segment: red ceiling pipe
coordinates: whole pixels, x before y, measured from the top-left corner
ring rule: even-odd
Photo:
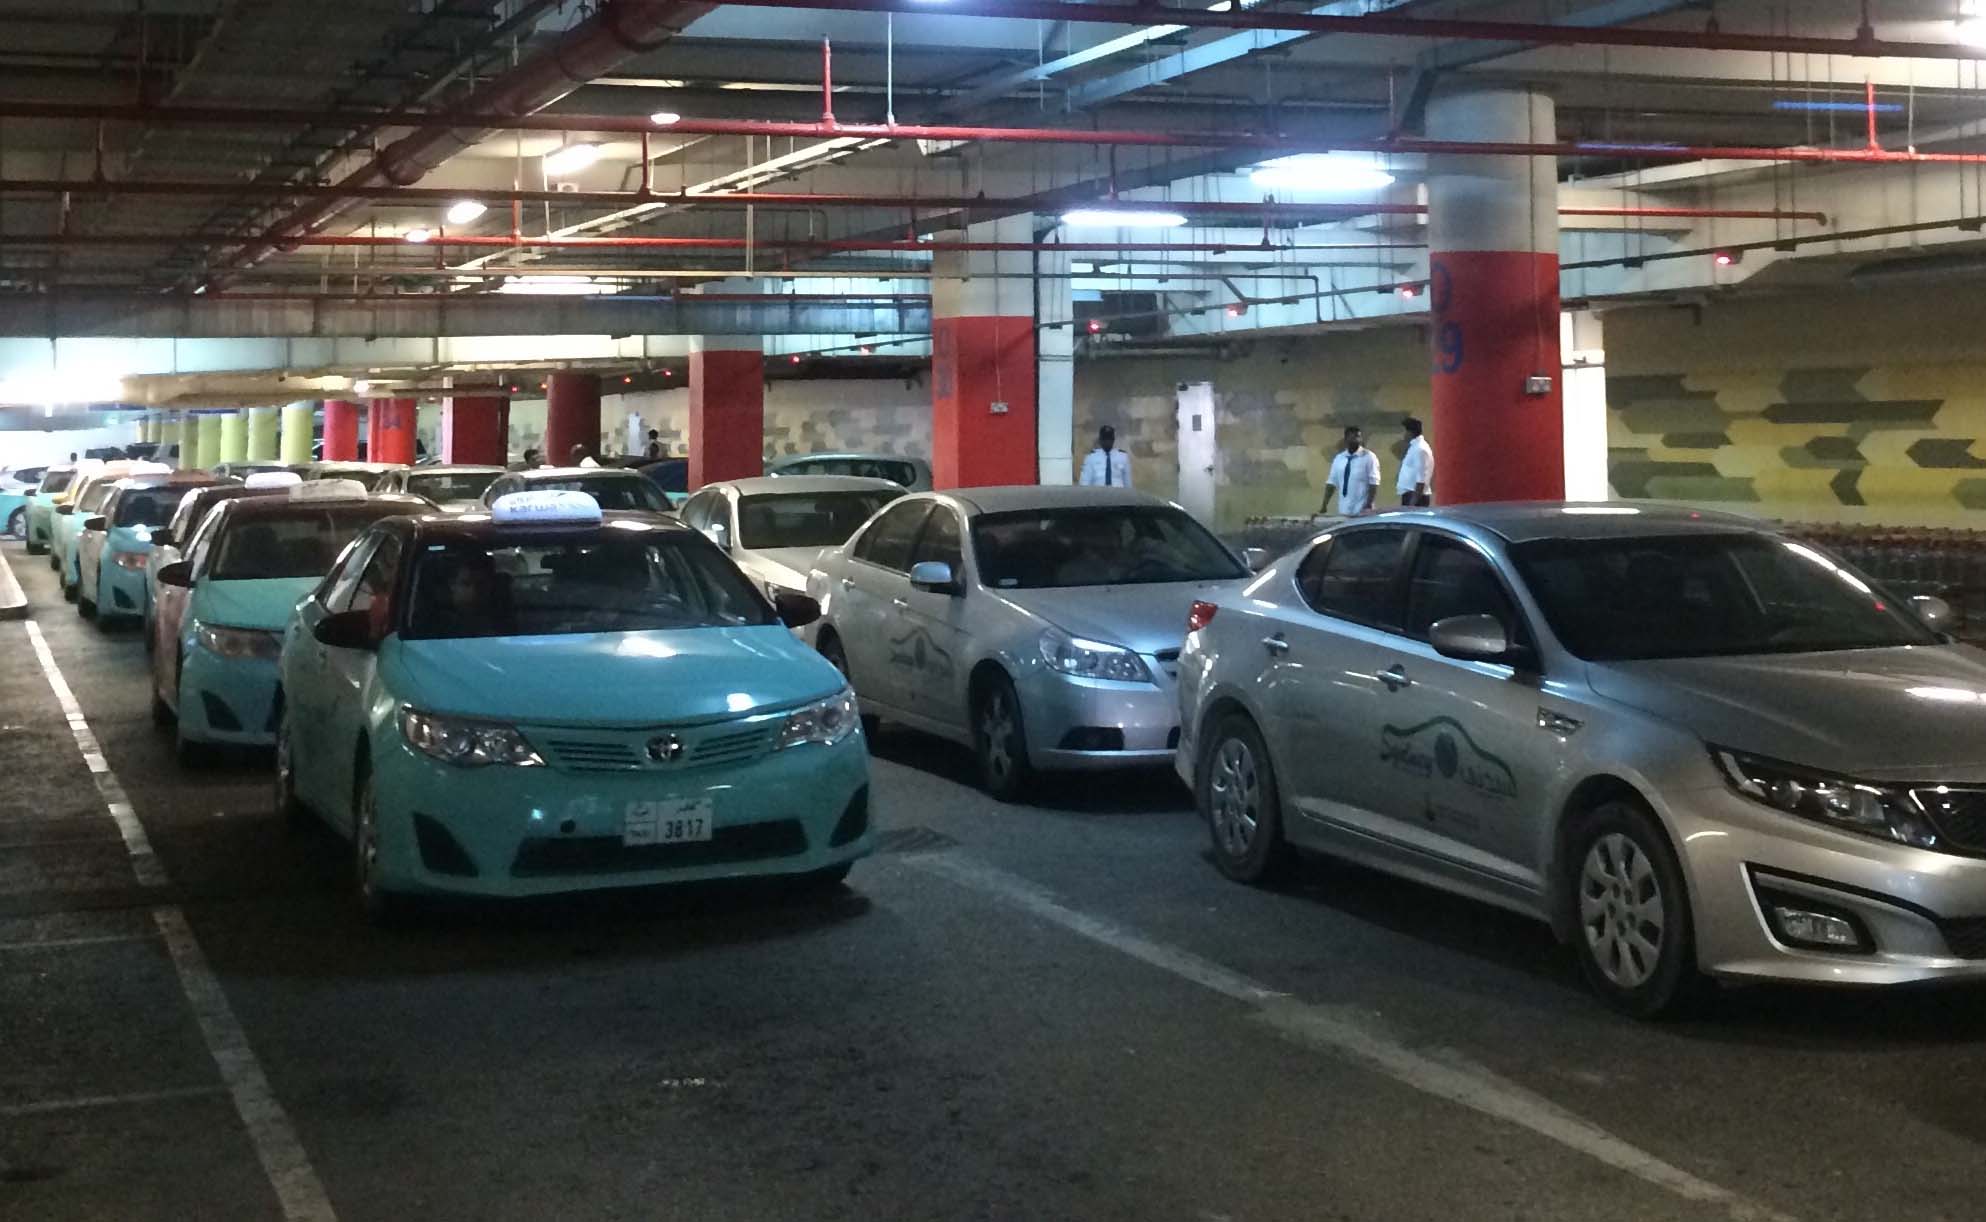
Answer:
[[[461,110],[511,116],[526,116],[638,54],[651,50],[709,10],[711,5],[662,0],[605,0],[592,16],[572,27],[553,44],[471,92]],[[487,127],[429,126],[395,142],[337,185],[349,189],[386,183],[409,187],[433,168],[487,136]],[[236,254],[236,263],[253,263],[299,234],[325,224],[345,207],[336,199],[309,203],[291,212]]]
[[[1738,33],[1717,26],[1688,30],[1619,26],[1573,27],[1554,24],[1377,15],[1333,16],[1313,12],[1165,6],[1153,3],[1078,3],[1067,0],[948,0],[945,15],[1144,26],[1167,24],[1201,28],[1292,31],[1440,40],[1484,41],[1563,46],[1603,46],[1949,60],[1979,59],[1978,47],[1955,42],[1925,42],[1878,39],[1867,29],[1851,38]],[[727,0],[736,6],[842,11],[930,13],[923,0]]]
[[[411,243],[401,238],[357,234],[349,235],[318,235],[287,240],[285,247],[314,248],[402,248],[454,247],[528,250],[549,249],[740,249],[829,251],[992,252],[1276,252],[1344,249],[1343,244],[1228,242],[1175,243],[1153,242],[1000,242],[833,239],[764,240],[662,236],[620,236],[593,238],[514,238],[503,236],[438,236],[425,243]],[[68,248],[96,246],[116,247],[171,246],[185,242],[184,235],[158,234],[0,234],[0,247],[17,246]],[[390,271],[384,267],[366,269],[384,275]]]

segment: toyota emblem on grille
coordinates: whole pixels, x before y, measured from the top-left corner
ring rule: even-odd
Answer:
[[[652,738],[647,745],[647,753],[650,759],[657,762],[670,763],[678,761],[684,754],[685,746],[680,737],[672,733]]]

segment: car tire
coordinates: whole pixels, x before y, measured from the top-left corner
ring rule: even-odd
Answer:
[[[367,766],[361,763],[355,788],[352,833],[354,888],[360,912],[370,925],[381,928],[397,926],[407,918],[409,905],[407,897],[383,888],[378,881],[378,818],[376,792]]]
[[[1632,1017],[1646,1019],[1675,1014],[1696,996],[1701,980],[1696,968],[1692,917],[1688,892],[1676,855],[1656,818],[1637,801],[1615,800],[1601,804],[1580,818],[1568,837],[1565,864],[1573,948],[1589,986],[1609,1006]]]
[[[1029,760],[1022,709],[1014,684],[1003,672],[992,676],[977,685],[972,703],[972,720],[975,750],[983,788],[998,801],[1011,803],[1021,801],[1032,787],[1033,770]]]
[[[274,807],[290,831],[301,830],[309,821],[309,812],[296,794],[292,754],[291,727],[285,703],[279,710],[274,765]]]
[[[8,518],[5,533],[10,536],[19,537],[26,537],[26,513],[25,508],[17,508]]]
[[[98,618],[98,605],[95,600],[84,595],[82,584],[79,578],[77,589],[76,605],[78,616],[86,620],[94,620]]]
[[[1248,716],[1232,712],[1219,719],[1205,739],[1202,757],[1196,772],[1196,803],[1208,826],[1215,865],[1228,879],[1253,885],[1274,883],[1289,876],[1297,856],[1283,834],[1280,790],[1266,745],[1254,722]]]
[[[78,584],[69,582],[65,574],[61,582],[64,600],[73,603],[79,601],[80,589]]]
[[[843,647],[836,633],[828,631],[821,634],[817,648],[822,657],[834,666],[853,691],[854,679]],[[873,715],[865,714],[860,717],[865,738],[874,739],[879,728],[880,719]]]
[[[48,549],[46,543],[37,543],[31,537],[26,544],[26,552],[30,555],[40,555],[46,553]]]
[[[214,745],[190,738],[186,735],[184,725],[175,717],[173,721],[174,729],[174,750],[176,763],[184,770],[201,770],[211,767],[218,753]]]
[[[172,728],[176,722],[176,715],[160,694],[154,681],[151,692],[151,720],[154,727],[162,730]]]

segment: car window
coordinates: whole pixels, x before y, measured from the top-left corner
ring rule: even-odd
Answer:
[[[330,569],[346,545],[376,520],[405,512],[404,506],[388,504],[348,505],[320,508],[286,507],[283,511],[240,516],[228,522],[216,543],[211,576],[217,580],[256,580],[320,577]]]
[[[332,610],[369,612],[375,632],[381,631],[388,620],[393,583],[403,548],[400,536],[396,534],[383,534],[358,574],[348,598]]]
[[[911,563],[937,562],[949,565],[956,577],[963,575],[962,530],[957,513],[943,505],[934,508],[921,533]]]
[[[76,471],[69,471],[51,472],[45,475],[37,491],[47,494],[54,494],[66,491],[76,478]]]
[[[219,529],[224,515],[210,513],[195,529],[195,533],[183,547],[183,554],[190,564],[192,572],[198,576],[204,576],[206,561],[211,551],[212,541]]]
[[[669,506],[661,490],[651,481],[635,472],[608,476],[578,477],[529,481],[528,488],[533,491],[581,491],[592,497],[603,510],[666,512]]]
[[[697,530],[702,530],[708,526],[721,495],[713,490],[706,490],[691,497],[680,510],[680,518],[684,523]]]
[[[132,526],[161,527],[169,521],[182,494],[182,489],[167,487],[127,489],[117,499],[114,507],[106,507],[113,526]]]
[[[438,503],[473,501],[479,499],[496,478],[498,473],[490,472],[450,472],[428,473],[395,473],[393,490],[407,491]]]
[[[1426,640],[1432,624],[1451,617],[1488,614],[1496,618],[1515,641],[1524,637],[1522,618],[1492,565],[1478,550],[1463,541],[1432,532],[1422,534],[1409,583],[1405,628],[1407,635]]]
[[[913,501],[896,506],[875,520],[863,534],[854,551],[856,558],[881,567],[901,572],[908,569],[913,548],[919,531],[932,506],[930,501]]]
[[[1317,561],[1314,579],[1306,585],[1300,568],[1299,585],[1311,607],[1318,613],[1396,631],[1400,624],[1398,581],[1404,548],[1411,537],[1408,531],[1391,527],[1342,532],[1307,557],[1304,568]]]
[[[862,489],[821,492],[760,494],[743,497],[738,504],[738,543],[747,550],[790,547],[819,548],[834,547],[846,542],[880,508],[902,495],[897,489]]]
[[[1057,507],[984,514],[973,520],[972,533],[980,581],[989,588],[1027,589],[1225,580],[1247,577],[1247,569],[1212,535],[1182,510],[1165,505],[1115,505],[1107,506]]]
[[[362,536],[347,547],[319,587],[315,597],[329,612],[346,609],[358,580],[378,543],[378,535]]]
[[[86,517],[101,509],[104,502],[115,489],[115,484],[107,481],[97,481],[84,490],[78,506],[78,512],[80,516]]]

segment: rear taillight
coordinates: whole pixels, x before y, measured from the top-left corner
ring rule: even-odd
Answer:
[[[1196,600],[1191,606],[1187,619],[1187,630],[1189,634],[1200,630],[1208,625],[1214,619],[1218,609],[1215,604]]]

